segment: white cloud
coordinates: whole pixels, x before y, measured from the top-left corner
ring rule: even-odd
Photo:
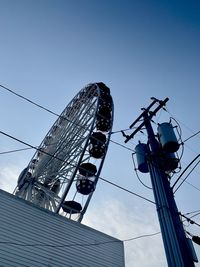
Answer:
[[[85,217],[83,223],[103,232],[122,240],[147,234],[155,233],[159,231],[159,227],[156,215],[153,208],[149,208],[149,210],[145,210],[145,215],[142,209],[135,207],[127,207],[122,203],[115,199],[111,199],[108,201],[102,202],[98,207],[90,209],[90,211]],[[126,267],[163,267],[167,266],[164,251],[163,245],[160,234],[150,237],[144,237],[140,239],[124,242]]]
[[[11,166],[0,166],[0,189],[1,189],[8,192],[12,193],[14,190],[17,184],[17,179],[20,171],[18,167],[13,165],[9,165]]]

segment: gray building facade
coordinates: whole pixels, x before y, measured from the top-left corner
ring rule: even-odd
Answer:
[[[45,266],[52,267],[125,267],[123,242],[87,226],[65,218],[59,215],[40,208],[26,201],[4,191],[0,189],[0,267],[41,267]]]

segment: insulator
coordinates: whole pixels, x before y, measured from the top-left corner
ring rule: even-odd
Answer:
[[[161,145],[163,149],[164,150],[169,153],[173,153],[179,150],[179,144],[177,140],[176,136],[174,132],[173,126],[169,123],[165,122],[166,123],[159,124],[158,127],[158,135]]]
[[[92,181],[87,178],[81,178],[77,180],[76,185],[77,190],[80,194],[87,195],[94,191],[95,189],[95,185],[94,181]]]
[[[62,208],[64,212],[72,214],[76,214],[81,212],[82,208],[81,204],[77,202],[72,200],[73,201],[66,201],[62,204]]]
[[[136,145],[135,149],[137,161],[138,166],[138,170],[143,173],[147,173],[149,172],[147,160],[148,151],[148,147],[147,145],[143,143],[138,143],[140,144]]]
[[[97,170],[96,166],[90,163],[82,163],[79,167],[79,173],[83,176],[87,177],[91,177],[94,176],[97,171]]]

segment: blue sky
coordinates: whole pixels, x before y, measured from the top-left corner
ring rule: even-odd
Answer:
[[[140,109],[149,105],[152,96],[162,99],[169,96],[167,107],[170,113],[160,112],[155,120],[161,122],[168,119],[172,115],[180,122],[183,140],[200,130],[198,118],[200,94],[199,90],[200,78],[199,72],[200,68],[200,1],[170,1],[146,0],[142,1],[96,0],[56,0],[0,0],[0,31],[1,35],[0,50],[0,83],[44,106],[56,112],[60,113],[82,87],[91,82],[103,81],[110,87],[115,105],[114,131],[125,129],[140,115]],[[155,209],[153,205],[103,183],[100,181],[84,222],[98,229],[123,239],[159,231]],[[33,106],[0,88],[1,130],[6,132],[34,145],[39,145],[56,118],[52,115]],[[134,172],[130,152],[116,145],[111,142],[102,173],[102,176],[146,197],[153,199],[153,193],[139,183]],[[130,242],[126,244],[126,266],[148,267],[167,266],[160,236],[153,237]],[[33,156],[33,150],[0,156],[0,187],[12,192],[19,173]],[[199,190],[185,183],[177,192],[176,197],[178,206],[183,213],[199,210]],[[186,142],[182,162],[182,169],[199,153],[199,135]],[[21,145],[3,136],[0,136],[1,151],[21,148]],[[187,180],[200,189],[199,172],[197,167]],[[133,149],[138,139],[145,140],[147,136],[140,134],[127,145]],[[113,134],[112,139],[122,144],[124,140],[120,134]],[[149,175],[140,176],[146,184],[150,184]],[[199,229],[188,227],[194,234],[199,234]]]

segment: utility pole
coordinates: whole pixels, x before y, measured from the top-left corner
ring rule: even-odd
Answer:
[[[161,230],[165,251],[166,256],[169,267],[195,267],[194,262],[192,257],[191,248],[189,247],[189,243],[186,237],[182,222],[181,222],[179,214],[174,197],[172,189],[170,183],[169,177],[165,171],[161,167],[161,147],[158,139],[154,132],[153,128],[151,124],[152,117],[156,115],[157,111],[164,107],[166,103],[169,99],[167,98],[163,101],[158,100],[154,98],[149,107],[145,109],[139,117],[134,121],[130,127],[131,128],[137,124],[140,123],[140,124],[136,129],[130,136],[126,136],[125,144],[139,131],[143,128],[145,128],[147,132],[148,137],[147,144],[147,152],[146,159],[147,157],[148,170],[150,174],[153,191],[156,204],[157,212]],[[150,110],[155,104],[159,104],[154,110]]]

